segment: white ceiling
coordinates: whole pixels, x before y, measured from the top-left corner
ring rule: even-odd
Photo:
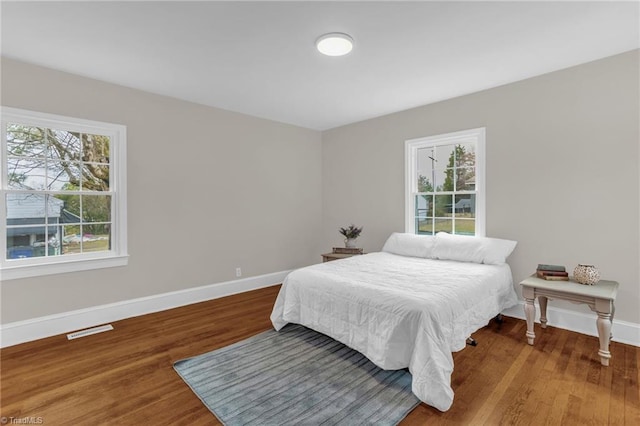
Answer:
[[[90,2],[2,2],[1,30],[3,56],[143,90],[318,130],[322,130],[501,85],[640,47],[639,2],[289,2]],[[315,39],[326,32],[346,32],[355,39],[355,49],[345,57],[324,57],[314,49]]]

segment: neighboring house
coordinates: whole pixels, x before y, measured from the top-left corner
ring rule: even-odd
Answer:
[[[460,213],[471,212],[475,210],[475,200],[470,198],[463,198],[454,204],[455,213]],[[452,205],[447,205],[448,209],[451,209]]]
[[[61,255],[61,242],[64,235],[63,224],[80,223],[80,218],[64,209],[64,202],[56,198],[37,194],[14,194],[8,199],[7,208],[7,257],[11,259],[43,256],[45,252],[46,241],[50,242],[48,255]]]

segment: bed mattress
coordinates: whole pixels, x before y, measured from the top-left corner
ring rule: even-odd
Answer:
[[[467,337],[483,326],[504,309],[517,304],[509,264],[491,265],[410,257],[380,252],[310,266],[293,271],[285,278],[271,314],[271,321],[277,331],[289,322],[300,324],[327,335],[362,353],[381,369],[395,369],[408,368],[412,375],[412,391],[422,401],[442,411],[449,410],[453,401],[453,391],[450,384],[453,362],[452,353],[465,347]]]

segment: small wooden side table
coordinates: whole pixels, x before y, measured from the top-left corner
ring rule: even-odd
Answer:
[[[329,261],[347,258],[358,255],[362,255],[364,253],[326,253],[321,255],[323,259],[323,262],[327,262]]]
[[[527,325],[526,336],[530,345],[534,344],[535,335],[534,330],[535,310],[534,299],[538,297],[541,312],[540,317],[541,328],[546,328],[547,322],[546,312],[548,298],[566,300],[575,303],[585,303],[597,314],[596,322],[600,345],[599,355],[603,366],[608,366],[611,355],[609,351],[609,346],[611,335],[611,326],[615,310],[615,300],[619,283],[614,281],[601,280],[595,285],[585,285],[572,281],[549,281],[532,276],[520,282],[525,300],[524,308]]]
[[[322,254],[323,263],[326,262],[341,259],[348,258],[356,255],[360,255],[364,254],[363,248],[349,247],[334,247],[331,253],[326,253]]]

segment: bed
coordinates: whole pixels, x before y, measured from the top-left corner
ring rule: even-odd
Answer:
[[[327,335],[362,353],[379,367],[387,370],[408,368],[412,375],[412,391],[422,401],[442,411],[449,410],[454,400],[450,381],[453,365],[452,352],[464,349],[467,338],[503,310],[517,303],[511,272],[506,259],[515,247],[515,241],[450,235],[423,236],[394,233],[388,238],[383,251],[310,266],[293,271],[284,280],[271,315],[271,321],[277,331],[289,323],[297,323]]]

